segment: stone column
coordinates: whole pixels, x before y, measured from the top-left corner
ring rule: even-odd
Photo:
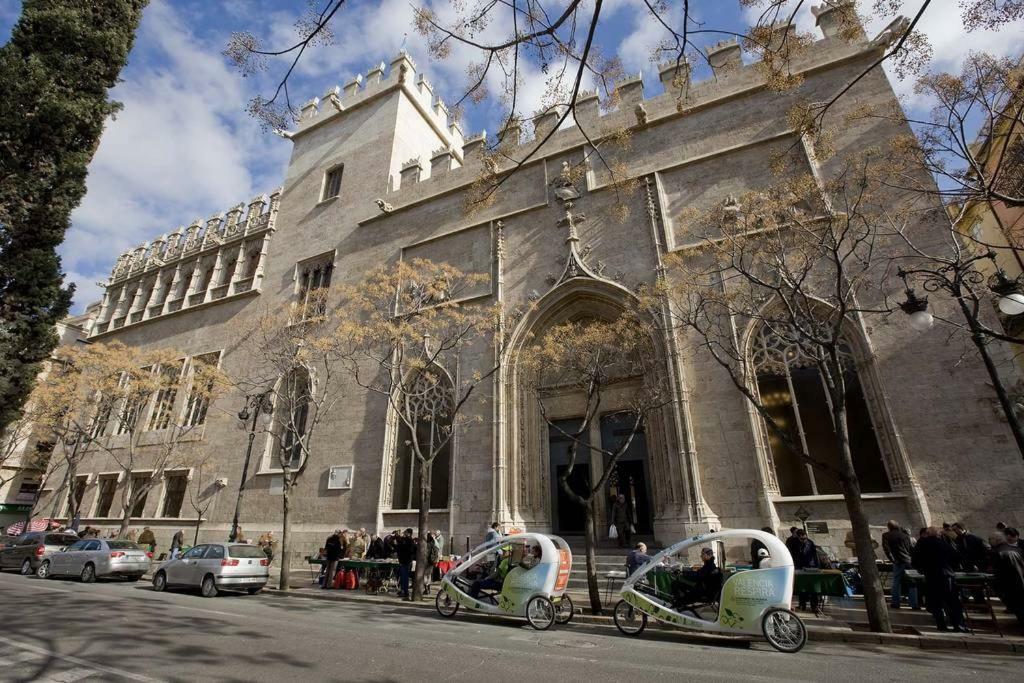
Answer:
[[[175,266],[175,267],[171,282],[168,288],[167,296],[165,296],[160,313],[161,315],[166,313],[171,299],[171,296],[175,291],[181,279],[181,260]]]
[[[204,299],[204,302],[211,301],[212,291],[221,284],[219,280],[223,265],[223,247],[219,247],[217,251],[212,274],[206,288]]]
[[[189,284],[184,294],[184,300],[183,307],[190,305],[188,300],[196,291],[199,279],[201,275],[202,258],[196,258],[194,267],[191,276]]]
[[[246,219],[246,233],[253,229],[255,224],[262,215],[263,208],[267,201],[266,195],[261,194],[252,199],[249,203],[248,207],[248,211]]]
[[[257,289],[261,286],[265,268],[265,264],[268,252],[271,233],[267,232],[262,239],[261,249],[258,261],[253,276],[252,288]]]
[[[247,242],[243,241],[239,245],[237,256],[236,256],[234,268],[232,272],[232,277],[227,294],[229,296],[235,293],[236,284],[242,277],[242,272],[244,268],[244,264],[246,252]]]
[[[162,271],[158,270],[153,288],[150,293],[150,295],[144,306],[142,319],[145,320],[150,318],[150,308],[158,298],[163,289],[164,278],[162,276]]]

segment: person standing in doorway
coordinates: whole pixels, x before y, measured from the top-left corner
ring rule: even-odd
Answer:
[[[794,562],[796,570],[815,569],[820,568],[816,546],[803,529],[799,529],[794,533],[800,545],[794,557]],[[806,610],[809,602],[811,611],[817,614],[819,610],[819,596],[817,592],[811,591],[807,591],[799,593],[799,610]]]
[[[413,539],[413,530],[408,527],[398,539],[396,543],[396,550],[399,567],[399,590],[398,597],[402,598],[406,600],[411,600],[410,587],[410,578],[412,569],[412,565],[416,554],[416,545]]]
[[[914,610],[919,609],[917,588],[914,584],[905,581],[905,574],[907,570],[912,568],[912,554],[914,543],[909,534],[894,520],[890,520],[887,524],[888,529],[882,536],[882,545],[885,555],[893,564],[891,592],[891,605],[893,609],[899,609],[901,604],[903,590],[905,586],[910,607]]]
[[[627,503],[625,495],[619,493],[615,498],[612,506],[611,515],[612,522],[615,526],[617,531],[619,547],[631,547],[632,523],[633,525],[631,510]]]

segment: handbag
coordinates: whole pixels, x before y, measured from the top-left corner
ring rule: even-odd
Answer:
[[[609,539],[614,540],[618,538],[618,532],[616,527],[613,523],[609,527],[608,535]]]

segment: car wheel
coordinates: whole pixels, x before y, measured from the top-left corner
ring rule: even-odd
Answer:
[[[36,576],[41,579],[51,578],[50,567],[50,563],[47,559],[47,561],[42,562],[36,572]]]
[[[203,597],[211,598],[217,596],[218,591],[214,577],[212,575],[208,575],[203,580],[201,587],[201,593]]]
[[[161,592],[165,590],[167,585],[165,572],[159,570],[154,576],[152,582],[154,591]]]
[[[80,578],[82,583],[91,583],[95,582],[96,578],[95,569],[94,565],[90,564],[86,564],[81,573]]]
[[[26,576],[30,575],[34,573],[30,560],[26,558],[22,564],[20,570],[21,575]]]
[[[247,593],[250,595],[255,595],[262,591],[262,587],[251,587],[247,589]]]

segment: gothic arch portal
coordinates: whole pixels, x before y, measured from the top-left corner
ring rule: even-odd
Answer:
[[[551,530],[553,525],[551,467],[547,427],[532,396],[523,384],[517,361],[521,348],[550,326],[582,318],[614,319],[624,311],[638,306],[639,302],[630,291],[614,282],[590,277],[573,277],[563,281],[535,302],[528,312],[512,326],[499,372],[500,399],[496,408],[496,428],[494,492],[494,517],[507,523],[536,530]],[[673,403],[649,420],[645,426],[647,455],[646,461],[650,508],[656,535],[667,525],[675,526],[685,517],[690,487],[687,474],[685,447],[680,437],[680,416]],[[652,344],[666,373],[672,372],[667,351],[667,340],[652,320]]]

